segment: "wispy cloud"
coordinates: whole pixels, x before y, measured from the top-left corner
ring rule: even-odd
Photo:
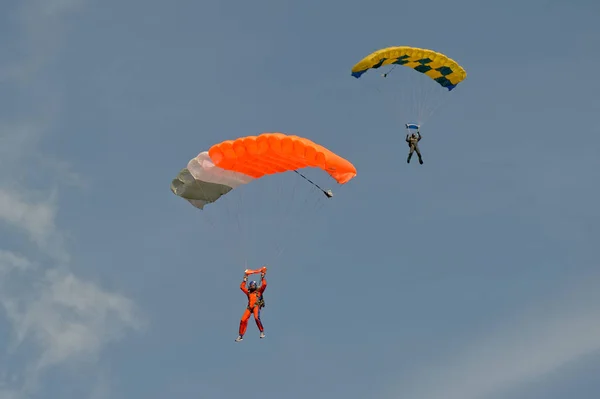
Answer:
[[[12,106],[7,110],[0,110],[0,180],[28,181],[32,176],[48,184],[55,183],[64,183],[81,185],[81,179],[73,172],[68,163],[39,150],[38,146],[48,133],[60,119],[63,102],[61,84],[48,72],[48,68],[57,58],[63,45],[65,31],[68,27],[67,17],[83,6],[87,0],[24,0],[18,3],[20,7],[13,12],[2,16],[16,22],[14,30],[9,32],[7,39],[17,50],[0,65],[0,81],[3,85],[3,93],[11,98],[6,102]]]
[[[92,361],[97,357],[104,346],[122,337],[128,329],[140,329],[144,324],[137,315],[135,304],[129,299],[117,293],[106,292],[95,284],[81,280],[67,270],[56,268],[44,270],[23,256],[6,251],[0,251],[0,303],[12,325],[13,339],[10,348],[10,355],[18,358],[24,356],[17,352],[27,344],[27,360],[23,369],[17,370],[8,366],[10,373],[18,373],[20,385],[16,391],[24,395],[35,390],[38,380],[47,368],[69,362]],[[8,381],[0,381],[6,385]]]
[[[45,66],[56,57],[63,41],[63,35],[67,25],[63,24],[66,16],[85,5],[86,0],[25,0],[18,3],[22,5],[15,14],[20,30],[17,41],[20,56],[0,68],[0,81],[9,81],[13,83],[22,83],[27,84]]]
[[[142,328],[143,324],[133,301],[121,294],[104,290],[98,284],[79,278],[71,269],[69,252],[63,241],[63,233],[56,220],[59,204],[60,185],[66,179],[71,181],[75,178],[68,163],[43,153],[38,146],[41,140],[48,137],[51,127],[60,122],[61,98],[46,70],[46,66],[58,59],[64,31],[68,25],[66,17],[85,4],[85,0],[24,0],[15,14],[18,28],[14,38],[19,47],[18,56],[0,66],[0,81],[20,96],[33,99],[35,106],[31,105],[0,121],[0,226],[11,235],[11,242],[21,242],[18,248],[27,248],[27,257],[8,247],[6,239],[0,251],[0,303],[12,336],[0,363],[0,399],[26,399],[43,387],[49,370],[58,370],[60,365],[87,365],[93,369],[77,368],[78,373],[105,376],[94,365],[105,346],[122,338],[128,331]],[[92,397],[110,397],[109,382],[103,376],[88,391]],[[35,183],[30,182],[30,176],[35,176]],[[61,374],[52,373],[54,379]]]
[[[12,190],[0,189],[0,219],[13,226],[16,230],[20,230],[27,234],[29,238],[44,250],[63,261],[67,261],[67,254],[61,249],[60,236],[55,225],[56,205],[54,194],[50,194],[48,200],[35,203],[27,201],[18,191]]]
[[[427,370],[414,378],[411,384],[412,392],[395,387],[393,397],[409,397],[413,399],[483,399],[500,394],[506,390],[518,388],[520,384],[542,376],[582,357],[600,350],[600,293],[597,289],[598,278],[583,283],[574,290],[565,295],[554,296],[528,308],[515,319],[507,321],[502,327],[495,330],[493,334],[483,337],[464,349],[459,357],[441,362],[434,365],[426,365]]]
[[[46,272],[37,284],[39,288],[34,299],[25,298],[20,305],[16,297],[2,299],[17,333],[18,343],[22,343],[29,336],[43,349],[38,364],[38,368],[46,367],[83,355],[96,355],[104,343],[120,338],[124,327],[139,327],[140,325],[135,314],[135,306],[130,300],[118,294],[105,292],[95,284],[80,280],[71,273],[54,269]]]

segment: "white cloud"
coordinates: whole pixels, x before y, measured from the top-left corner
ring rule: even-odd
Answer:
[[[466,348],[458,358],[427,366],[427,370],[415,377],[410,385],[416,388],[410,393],[403,389],[396,390],[390,397],[409,397],[413,399],[482,399],[501,393],[505,390],[517,388],[520,384],[542,376],[584,356],[600,350],[600,294],[597,289],[597,280],[592,285],[590,280],[567,295],[555,296],[550,300],[545,300],[521,313],[518,319],[507,321],[503,327]]]
[[[0,281],[0,302],[13,328],[14,338],[11,348],[12,355],[26,344],[32,344],[34,349],[28,348],[29,356],[25,370],[15,370],[21,374],[19,380],[23,380],[20,393],[28,393],[36,387],[36,382],[47,368],[69,362],[94,361],[104,346],[121,338],[127,329],[140,329],[143,325],[137,314],[136,307],[131,300],[119,294],[105,291],[95,284],[81,280],[68,271],[58,268],[52,268],[45,271],[22,256],[5,251],[0,251],[0,270],[2,274]]]
[[[45,378],[60,379],[62,374],[48,371],[60,370],[62,366],[69,366],[88,383],[89,374],[102,376],[95,385],[89,386],[89,393],[93,398],[110,397],[110,382],[96,365],[103,348],[123,337],[125,333],[142,328],[143,324],[133,301],[121,294],[104,290],[98,284],[78,278],[69,266],[70,257],[56,220],[59,204],[59,185],[77,178],[71,171],[68,163],[39,150],[38,144],[60,120],[61,94],[45,67],[58,58],[68,24],[65,18],[84,4],[85,0],[23,0],[14,14],[19,30],[10,41],[18,44],[19,56],[0,66],[0,81],[13,88],[27,106],[10,115],[11,120],[0,119],[0,234],[9,234],[12,241],[21,239],[22,248],[27,248],[27,256],[14,252],[5,241],[0,249],[0,308],[6,319],[11,339],[6,345],[6,353],[0,356],[0,399],[26,399],[45,388]],[[78,378],[69,378],[69,385],[75,384]]]
[[[0,296],[0,300],[5,307],[17,334],[18,344],[30,337],[41,350],[41,354],[37,365],[40,369],[72,359],[76,360],[81,356],[96,356],[103,345],[121,337],[124,329],[140,327],[132,301],[118,294],[106,292],[94,284],[80,280],[71,273],[54,269],[45,272],[35,298],[24,300],[20,307],[21,311],[15,309],[16,299]]]
[[[61,48],[63,33],[67,26],[64,17],[86,2],[82,0],[67,1],[51,0],[25,0],[20,2],[21,8],[15,13],[6,13],[15,17],[19,30],[6,39],[16,44],[19,56],[0,66],[0,80],[3,84],[3,94],[9,97],[8,103],[13,105],[6,110],[0,108],[0,180],[27,181],[32,178],[40,180],[48,184],[57,183],[82,186],[83,181],[71,168],[68,163],[45,152],[38,150],[37,146],[53,127],[59,122],[63,104],[59,81],[50,76],[44,76],[46,66],[50,64]]]
[[[60,249],[60,235],[55,226],[56,204],[54,194],[49,195],[46,201],[34,203],[26,201],[23,195],[15,191],[0,188],[0,220],[1,220],[26,233],[32,241],[42,248],[65,261],[67,256],[65,252]]]
[[[5,279],[5,275],[16,269],[17,270],[25,270],[29,269],[33,264],[26,258],[17,254],[15,254],[9,251],[1,250],[0,248],[0,277]]]

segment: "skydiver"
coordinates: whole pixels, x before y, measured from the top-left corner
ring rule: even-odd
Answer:
[[[260,310],[264,305],[263,293],[267,286],[265,275],[266,271],[261,272],[261,283],[258,287],[256,281],[251,281],[246,288],[246,284],[248,277],[245,273],[243,280],[240,285],[240,289],[247,295],[248,301],[247,307],[241,318],[239,328],[239,336],[234,340],[238,342],[242,341],[247,328],[249,318],[253,314],[257,326],[260,332],[260,337],[261,339],[265,337],[264,330],[260,317]]]
[[[420,165],[424,163],[423,162],[421,154],[418,146],[418,142],[420,141],[422,137],[419,130],[418,129],[416,133],[408,134],[406,136],[406,141],[408,144],[410,150],[409,151],[408,157],[407,159],[407,163],[410,163],[413,152],[417,151],[416,152],[418,156]]]

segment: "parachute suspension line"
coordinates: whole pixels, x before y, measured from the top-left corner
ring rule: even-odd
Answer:
[[[287,225],[292,216],[294,205],[293,203],[296,196],[296,192],[298,181],[295,180],[291,190],[290,198],[283,200],[277,202],[281,204],[281,213],[278,212],[278,226],[276,230],[276,238],[273,239],[273,246],[276,251],[271,260],[272,263],[277,263],[285,248],[285,234],[282,232],[286,231],[283,227]],[[283,187],[283,183],[282,182],[277,185],[277,197],[281,199],[288,196]]]
[[[300,217],[302,220],[307,221],[314,217],[324,205],[325,200],[321,196],[315,195],[318,191],[325,192],[326,198],[331,198],[332,194],[330,190],[325,191],[320,187],[298,172],[293,170],[302,177],[311,182],[312,186],[309,190],[301,190],[299,186],[299,180],[294,179],[293,189],[291,198],[289,202],[289,210],[285,212],[279,220],[284,221],[293,218]],[[283,244],[283,228],[278,237],[281,242],[277,242],[275,246],[276,253],[274,255],[273,263],[277,262],[287,248],[287,244]]]
[[[442,89],[428,80],[423,77],[419,82],[419,88],[421,100],[419,104],[418,103],[419,108],[418,112],[419,116],[419,123],[423,124],[431,117],[435,110],[435,104],[436,100],[443,96],[442,92],[446,89]]]
[[[323,189],[317,189],[314,183],[309,190],[301,189],[300,185],[303,184],[297,179],[293,179],[289,190],[283,190],[283,184],[278,184],[278,197],[287,200],[283,201],[277,201],[277,204],[282,204],[281,209],[282,212],[278,212],[279,217],[275,223],[279,226],[275,230],[275,237],[272,238],[272,251],[269,251],[269,259],[273,264],[278,263],[281,257],[285,252],[292,233],[289,229],[284,229],[288,222],[299,217],[303,220],[308,220],[315,215],[319,207],[324,205],[324,201],[322,197],[314,194]]]
[[[240,211],[237,212],[233,211],[231,202],[233,202],[236,195],[226,198],[225,201],[224,207],[226,214],[225,219],[229,222],[234,221],[237,226],[237,234],[232,233],[237,236],[239,241],[243,241],[244,236],[241,222]],[[211,215],[210,212],[205,209],[201,211],[201,216],[209,225],[215,235],[219,235],[223,238],[231,238],[231,233],[226,233],[223,229],[223,223],[216,223],[215,216]],[[246,265],[247,261],[244,252],[244,248],[236,247],[233,251],[235,254],[236,261],[243,261]],[[201,193],[206,196],[208,192],[205,192],[203,187],[199,187]],[[206,206],[211,207],[215,206],[212,202],[205,205]],[[241,202],[241,197],[239,193],[237,193],[238,198]],[[237,209],[241,209],[240,205]],[[243,246],[245,248],[245,242]]]
[[[412,121],[418,113],[420,107],[419,100],[419,94],[413,83],[415,79],[414,75],[409,74],[409,76],[399,78],[400,82],[396,83],[403,89],[393,91],[391,105],[390,103],[391,111],[399,118],[395,121],[400,124],[405,123],[410,119]],[[387,78],[400,64],[392,64],[390,70],[380,75],[384,78]],[[378,92],[383,95],[382,91],[376,85],[375,87]],[[402,109],[399,113],[398,108]]]
[[[283,213],[279,218],[282,225],[287,225],[297,211],[296,201],[297,197],[297,192],[299,181],[294,179],[294,182],[291,191],[289,200],[284,202],[287,204]],[[279,262],[279,259],[285,250],[286,248],[286,239],[285,241],[283,232],[278,234],[279,241],[276,242],[275,249],[278,251],[274,254],[273,263]],[[280,231],[284,231],[283,227]]]
[[[238,208],[240,211],[235,213],[237,220],[241,243],[242,249],[242,253],[241,255],[245,266],[247,267],[250,256],[249,251],[251,246],[249,242],[250,227],[250,222],[246,213],[242,210],[246,209],[244,197],[244,193],[240,190],[237,194],[238,204]]]
[[[243,192],[237,191],[232,193],[224,199],[224,208],[226,212],[226,218],[229,222],[225,225],[232,225],[232,231],[228,235],[225,231],[225,236],[230,240],[232,235],[237,237],[234,240],[238,243],[233,251],[235,253],[236,261],[248,265],[248,247],[247,240],[248,220],[244,216],[244,209]]]
[[[446,93],[440,93],[446,89],[441,89],[430,82],[420,74],[411,75],[401,80],[400,86],[405,86],[406,90],[398,90],[393,96],[395,102],[402,102],[401,107],[404,111],[401,119],[405,121],[410,119],[411,122],[415,122],[423,125],[437,110],[443,106],[448,99]],[[386,72],[382,73],[381,77],[386,78],[400,65],[391,63],[391,68]],[[375,85],[376,90],[383,95],[382,91]]]
[[[331,190],[326,190],[322,188],[318,185],[306,177],[301,173],[296,170],[293,171],[296,173],[306,180],[322,192],[326,197],[330,198],[334,195],[333,194]]]
[[[285,228],[285,226],[289,226],[290,223],[299,216],[306,218],[306,215],[302,215],[303,210],[301,202],[305,190],[301,190],[300,184],[304,184],[298,179],[291,179],[289,189],[285,190],[284,201],[282,201],[282,212],[278,214],[278,223],[282,226],[277,229],[277,234],[275,234],[273,247],[274,253],[269,254],[273,256],[272,261],[274,263],[278,263],[287,246],[291,240],[291,236],[293,234],[293,229]]]
[[[389,110],[392,114],[396,114],[396,107],[394,103],[394,101],[383,101],[384,107]],[[382,90],[377,83],[375,85],[369,86],[369,90],[376,90],[382,97],[386,97],[386,95]],[[385,78],[397,65],[393,65],[393,67],[387,72],[380,75]],[[377,103],[379,105],[381,104],[378,100]],[[363,79],[362,82],[366,82]]]

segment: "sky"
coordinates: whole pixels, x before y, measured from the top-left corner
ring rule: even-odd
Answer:
[[[0,399],[75,398],[252,398],[499,399],[597,399],[600,395],[600,235],[599,80],[595,78],[600,40],[600,5],[589,0],[474,1],[293,1],[7,0],[0,5]],[[201,212],[169,191],[170,182],[192,157],[220,141],[264,132],[283,132],[309,138],[350,160],[359,171],[355,179],[340,187],[324,173],[308,169],[307,176],[336,194],[329,200],[292,172],[237,189]],[[349,73],[353,65],[373,50],[398,44],[429,48],[446,53],[466,68],[468,76],[454,91],[438,93],[444,104],[424,123],[420,146],[425,163],[406,163],[405,116],[410,104],[395,100],[411,70],[398,68],[384,81],[377,70],[355,80]],[[239,288],[245,267],[256,268],[269,265],[262,319],[267,337],[261,340],[252,319],[243,343],[233,342],[247,301]]]

